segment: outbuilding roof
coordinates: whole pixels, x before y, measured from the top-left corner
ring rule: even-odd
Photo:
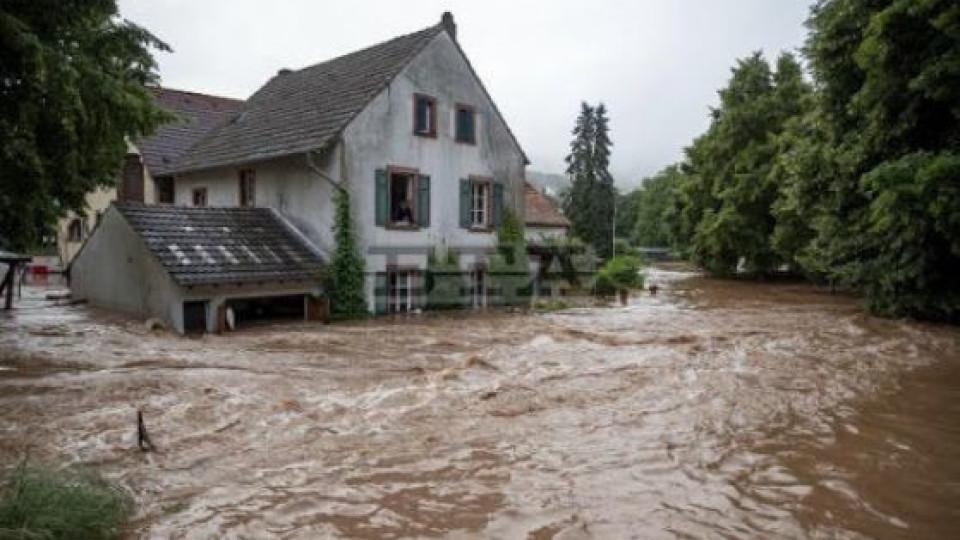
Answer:
[[[525,222],[526,226],[543,227],[568,228],[570,224],[569,220],[562,214],[551,199],[535,187],[529,183],[525,183],[524,194],[525,216]]]
[[[202,285],[302,281],[317,281],[324,263],[314,247],[275,211],[268,208],[234,208],[151,206],[130,203],[115,203],[117,209],[143,241],[167,272],[181,285]]]
[[[149,87],[157,104],[163,109],[178,116],[178,120],[161,125],[154,134],[139,141],[137,145],[144,163],[154,177],[169,174],[174,163],[193,145],[215,126],[233,116],[244,101],[224,97],[160,87]]]

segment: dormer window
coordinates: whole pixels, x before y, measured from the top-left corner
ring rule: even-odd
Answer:
[[[429,96],[417,94],[414,97],[414,134],[419,136],[430,137],[436,137],[436,100]]]
[[[476,144],[476,113],[474,108],[470,106],[461,104],[457,104],[456,109],[456,124],[455,128],[456,136],[455,138],[457,142],[468,144]]]

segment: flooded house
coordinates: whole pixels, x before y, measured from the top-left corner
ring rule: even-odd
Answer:
[[[495,230],[509,212],[523,220],[530,198],[525,180],[527,157],[457,41],[457,30],[452,15],[445,12],[438,24],[301,70],[282,69],[252,96],[161,165],[155,201],[169,206],[148,207],[151,198],[124,198],[107,213],[71,266],[74,295],[89,302],[166,320],[179,331],[195,327],[214,329],[223,325],[220,310],[240,298],[301,298],[305,311],[318,291],[299,270],[287,281],[278,264],[314,269],[333,249],[334,195],[340,188],[349,192],[359,247],[366,260],[366,296],[370,310],[379,313],[415,311],[425,306],[424,284],[429,254],[436,250],[455,250],[475,305],[486,305],[487,261],[496,244]],[[270,223],[277,236],[249,237],[234,220],[251,212]],[[299,256],[274,262],[267,249],[283,258],[283,251],[269,243],[286,229],[288,247]],[[567,226],[554,214],[549,222],[536,223],[556,234]],[[132,268],[124,289],[110,286],[112,274],[125,272]],[[263,279],[250,279],[263,265],[270,266]],[[200,283],[193,280],[209,270],[211,281]],[[203,311],[204,323],[190,324]]]
[[[456,39],[457,31],[452,15],[445,13],[438,24],[325,62],[297,70],[282,69],[244,103],[233,116],[203,137],[173,166],[176,206],[270,207],[288,220],[311,242],[328,252],[333,250],[333,196],[338,188],[349,191],[360,250],[366,258],[368,307],[375,312],[406,312],[424,307],[424,276],[430,249],[456,249],[464,272],[471,274],[475,294],[484,295],[486,257],[495,244],[495,229],[508,211],[523,218],[526,156]]]

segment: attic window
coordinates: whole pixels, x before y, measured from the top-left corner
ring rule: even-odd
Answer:
[[[414,134],[419,136],[430,137],[436,137],[436,100],[432,97],[420,94],[414,94]]]
[[[207,189],[203,187],[193,189],[192,194],[193,206],[198,207],[207,207]]]
[[[476,143],[476,113],[474,108],[470,106],[461,104],[456,104],[456,112],[455,141],[471,145]]]

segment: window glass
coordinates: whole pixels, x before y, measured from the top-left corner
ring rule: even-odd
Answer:
[[[416,224],[414,213],[415,187],[414,174],[399,173],[395,173],[390,175],[390,220],[393,225],[407,225],[412,226]]]
[[[195,188],[192,193],[193,206],[199,207],[203,207],[207,206],[207,188]]]
[[[414,131],[416,135],[433,136],[436,134],[436,104],[434,99],[428,96],[416,95],[414,109],[415,113],[414,124]]]
[[[239,189],[239,198],[240,206],[249,207],[255,206],[255,174],[253,170],[248,169],[240,172]]]
[[[488,217],[489,213],[489,184],[485,182],[473,182],[471,188],[471,226],[476,227],[487,227],[489,223]]]

